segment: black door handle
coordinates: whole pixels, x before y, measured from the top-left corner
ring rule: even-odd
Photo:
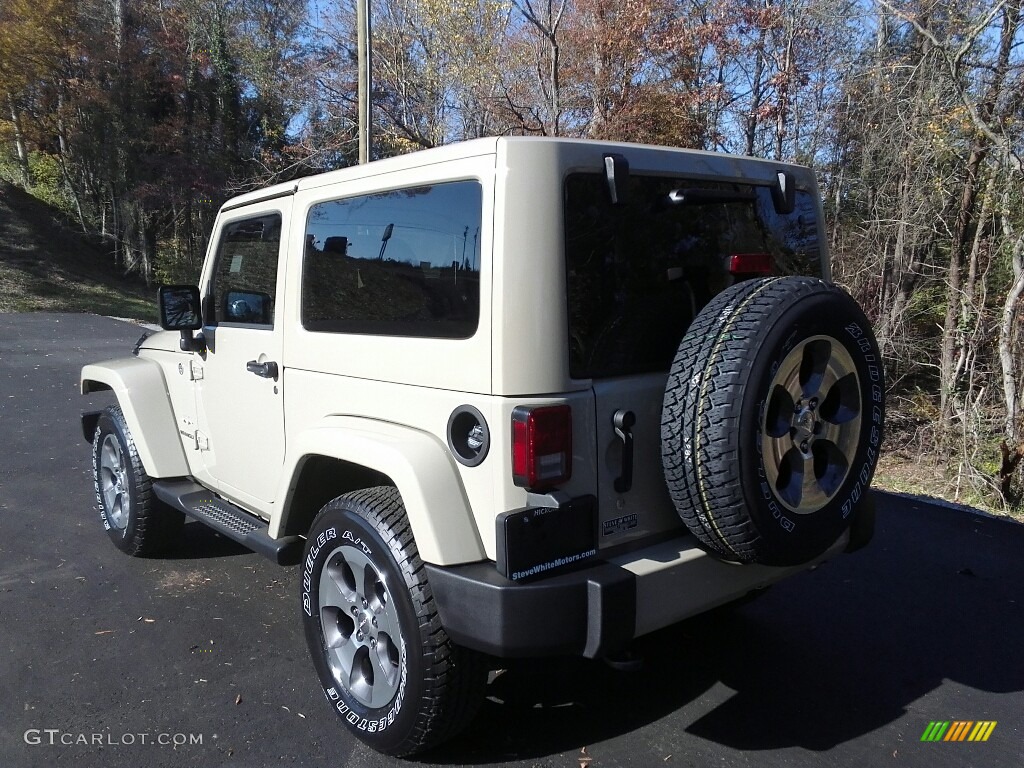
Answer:
[[[631,489],[633,477],[633,435],[631,430],[636,420],[635,414],[631,411],[619,409],[613,414],[613,425],[617,436],[622,442],[622,461],[621,474],[614,482],[614,488],[617,493],[625,493]]]
[[[263,378],[278,379],[278,364],[275,362],[269,362],[259,363],[255,359],[246,363],[246,369],[247,371]]]

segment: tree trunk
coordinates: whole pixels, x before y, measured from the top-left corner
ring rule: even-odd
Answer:
[[[548,42],[550,58],[546,77],[540,74],[541,69],[539,60],[537,69],[541,87],[547,98],[550,114],[547,126],[541,118],[542,131],[548,135],[557,136],[561,135],[561,80],[560,47],[558,40],[558,34],[563,14],[566,9],[567,0],[560,0],[557,11],[554,0],[548,0],[546,16],[542,20],[537,14],[530,0],[514,0],[514,4],[523,16]]]
[[[20,169],[22,180],[22,184],[25,190],[29,190],[32,182],[27,150],[21,123],[20,114],[16,108],[12,98],[8,96],[8,106],[14,131],[15,141],[18,163]]]
[[[963,347],[963,336],[960,325],[964,304],[964,279],[963,271],[969,228],[973,222],[975,205],[978,191],[978,170],[987,150],[986,146],[975,144],[967,163],[963,190],[958,208],[951,242],[947,280],[947,303],[943,326],[940,363],[940,432],[947,435],[953,420],[953,397],[958,385],[957,360]]]
[[[140,270],[147,287],[152,287],[157,249],[157,229],[155,221],[143,211],[139,210],[140,225],[141,266]]]
[[[779,88],[779,99],[778,112],[776,118],[776,130],[774,158],[781,161],[783,157],[783,152],[789,117],[789,103],[793,64],[793,52],[795,29],[795,19],[791,18],[786,26],[787,39]]]
[[[1013,353],[1015,336],[1014,332],[1020,301],[1024,291],[1024,233],[1016,233],[1009,218],[1009,207],[1007,203],[1001,216],[1004,235],[1008,242],[1014,242],[1011,257],[1011,265],[1014,279],[1002,306],[998,336],[998,354],[1000,362],[1003,397],[1006,410],[1004,425],[1004,434],[1006,441],[1013,447],[1020,441],[1019,397],[1018,386],[1019,368]]]
[[[62,90],[58,88],[57,103],[57,118],[56,123],[58,135],[58,152],[57,159],[66,188],[70,194],[75,205],[77,216],[83,232],[88,231],[78,190],[71,177],[67,162],[68,154],[68,148],[64,118],[64,95]]]
[[[554,33],[550,38],[551,57],[550,66],[551,100],[551,115],[552,127],[551,136],[561,136],[561,121],[560,64],[560,48]]]
[[[764,59],[763,50],[766,37],[766,32],[762,28],[755,58],[755,68],[751,83],[751,99],[745,123],[745,154],[753,157],[758,123],[758,114],[761,108],[762,94],[762,80],[764,69]]]

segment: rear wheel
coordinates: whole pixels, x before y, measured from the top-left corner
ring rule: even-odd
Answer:
[[[663,463],[670,494],[683,521],[705,547],[725,559],[778,565],[801,564],[819,555],[843,533],[864,501],[878,456],[884,417],[882,361],[868,322],[853,298],[836,286],[812,278],[786,277],[743,282],[721,293],[701,311],[681,343],[667,384],[662,421]]]
[[[307,538],[302,585],[303,624],[310,652],[328,701],[354,734],[374,749],[393,755],[406,755],[425,750],[455,735],[469,723],[482,701],[487,672],[484,656],[453,644],[443,629],[398,491],[392,487],[377,487],[340,496],[322,508]]]

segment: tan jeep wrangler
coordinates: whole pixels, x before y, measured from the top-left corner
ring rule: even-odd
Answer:
[[[132,356],[84,367],[81,391],[114,390],[119,405],[82,417],[93,451],[96,494],[104,526],[120,550],[146,556],[172,547],[187,515],[283,564],[301,563],[299,611],[316,671],[330,704],[356,736],[384,753],[408,755],[451,737],[474,716],[495,658],[574,654],[595,658],[621,652],[635,638],[732,600],[869,540],[874,525],[866,494],[878,455],[884,416],[882,367],[869,324],[853,299],[831,283],[818,191],[810,170],[776,162],[656,147],[534,138],[491,137],[314,176],[233,199],[219,211],[199,285],[160,289],[161,331],[141,341]]]

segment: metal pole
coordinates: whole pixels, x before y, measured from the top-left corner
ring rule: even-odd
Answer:
[[[370,161],[372,141],[371,118],[372,54],[370,12],[367,0],[356,0],[357,22],[358,91],[358,132],[359,144],[358,157],[360,165]]]

